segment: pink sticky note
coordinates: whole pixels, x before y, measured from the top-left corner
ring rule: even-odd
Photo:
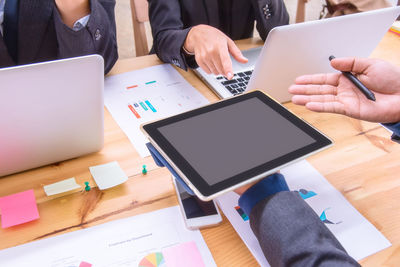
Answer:
[[[178,245],[173,247],[167,248],[162,251],[167,267],[185,267],[189,266],[194,267],[203,267],[205,266],[200,253],[197,247],[195,242],[192,241]]]
[[[2,228],[6,228],[24,223],[38,219],[39,215],[35,197],[33,189],[26,191],[11,195],[0,198],[0,208],[1,216]]]
[[[79,266],[80,267],[91,267],[92,265],[92,264],[82,261]]]

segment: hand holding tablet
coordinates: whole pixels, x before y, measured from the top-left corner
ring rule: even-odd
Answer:
[[[263,178],[287,165],[319,151],[331,145],[332,141],[317,130],[296,116],[281,105],[260,91],[253,91],[168,118],[142,125],[142,129],[153,145],[175,170],[198,197],[204,201],[210,200],[222,194]]]

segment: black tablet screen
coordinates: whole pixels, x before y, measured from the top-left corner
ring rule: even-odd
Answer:
[[[198,173],[210,186],[223,181],[244,171],[251,169],[316,142],[317,141],[284,117],[257,98],[251,98],[246,100],[218,109],[157,128],[159,131]]]

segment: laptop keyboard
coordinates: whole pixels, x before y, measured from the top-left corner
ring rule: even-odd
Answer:
[[[228,89],[228,91],[234,95],[240,94],[240,93],[244,92],[248,83],[250,79],[250,77],[253,71],[249,69],[249,71],[235,73],[233,79],[228,81],[225,77],[221,76],[217,76],[216,78],[224,87]]]

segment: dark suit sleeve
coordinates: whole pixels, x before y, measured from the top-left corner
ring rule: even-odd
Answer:
[[[257,204],[252,210],[250,216],[250,222],[252,230],[258,239],[262,249],[269,263],[273,266],[360,266],[354,259],[349,256],[335,237],[321,221],[315,213],[296,192],[292,192],[284,191],[267,198]]]
[[[268,34],[274,27],[289,24],[289,15],[283,0],[252,0],[252,3],[256,19],[256,27],[262,39],[265,40]]]
[[[11,66],[16,64],[14,63],[13,59],[10,56],[8,52],[7,46],[5,44],[3,40],[3,38],[0,34],[0,68]]]
[[[103,56],[105,64],[105,74],[109,71],[115,63],[118,58],[114,9],[115,5],[115,0],[90,0],[91,9],[90,18],[86,27],[76,32],[64,24],[56,6],[54,9],[54,20],[57,37],[59,58],[66,58],[91,54],[98,54]]]
[[[153,50],[162,61],[167,63],[171,63],[186,70],[188,66],[193,67],[197,66],[194,60],[194,57],[189,57],[187,60],[183,51],[182,52],[182,47],[186,39],[186,37],[191,28],[183,29],[183,23],[181,19],[181,12],[179,0],[149,0],[149,17],[152,30],[153,40]]]

